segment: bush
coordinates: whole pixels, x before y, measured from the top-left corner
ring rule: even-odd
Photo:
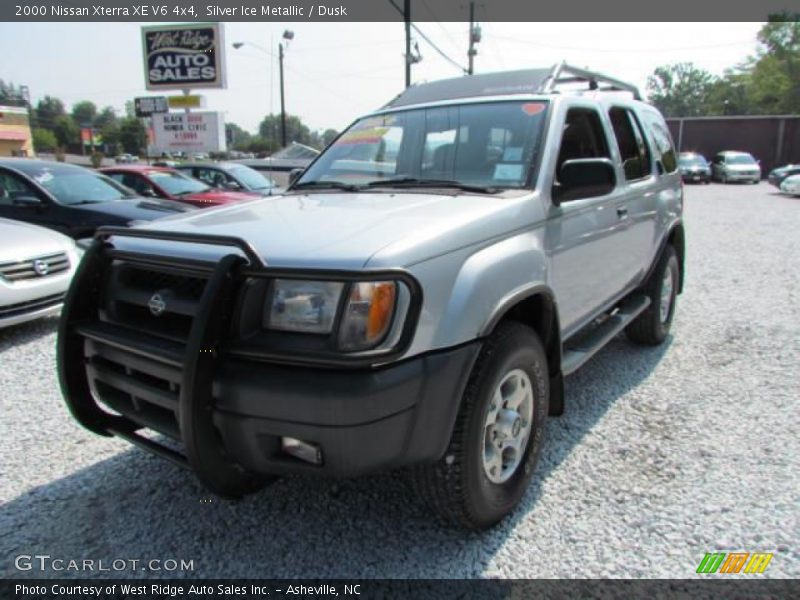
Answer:
[[[91,154],[90,158],[92,166],[96,169],[102,166],[102,162],[105,156],[102,152],[95,151]]]
[[[56,137],[51,130],[40,128],[34,128],[32,133],[34,149],[35,152],[53,152],[56,148],[58,144]]]

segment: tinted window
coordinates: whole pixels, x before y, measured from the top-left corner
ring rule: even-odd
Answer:
[[[558,173],[562,164],[567,160],[587,158],[610,158],[609,148],[599,114],[593,109],[574,108],[568,111],[565,122],[558,157],[556,174]]]
[[[40,185],[53,195],[60,203],[70,205],[110,201],[128,198],[132,197],[131,190],[118,184],[110,178],[86,169],[56,169],[50,170],[47,166],[27,172]]]
[[[725,160],[726,164],[741,165],[749,165],[756,164],[755,159],[751,155],[747,154],[740,155],[728,155]]]
[[[648,127],[655,146],[654,150],[664,169],[668,173],[674,172],[677,168],[676,154],[670,133],[666,124],[662,118],[658,115],[649,111],[644,111],[643,117]],[[705,159],[699,155],[692,155],[693,160],[698,161],[702,161],[702,167],[706,164]]]
[[[209,188],[201,182],[176,172],[164,171],[162,172],[154,172],[150,173],[150,177],[154,183],[173,196],[178,196],[206,191]]]
[[[4,171],[0,171],[0,205],[9,205],[13,204],[15,199],[22,196],[28,196],[39,197],[34,188],[19,178],[11,174]]]
[[[196,167],[194,170],[194,177],[207,184],[212,187],[223,187],[230,179],[225,173],[219,170],[201,167]]]
[[[275,182],[249,167],[242,166],[240,167],[233,167],[231,170],[231,175],[240,181],[246,189],[257,190],[267,189],[275,186]]]
[[[628,109],[615,107],[609,110],[609,115],[622,160],[626,180],[635,180],[651,175],[651,163],[649,149],[635,115]]]

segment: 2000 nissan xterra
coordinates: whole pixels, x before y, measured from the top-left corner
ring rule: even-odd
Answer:
[[[562,64],[556,67],[472,76],[411,87],[380,110],[355,122],[294,181],[285,195],[173,217],[133,229],[102,229],[86,254],[66,301],[58,342],[59,377],[66,401],[77,421],[97,434],[118,436],[191,469],[210,491],[233,498],[255,490],[277,475],[292,473],[350,476],[408,466],[417,491],[440,515],[472,529],[490,526],[508,514],[523,496],[542,448],[545,418],[564,411],[563,380],[622,330],[637,343],[658,344],[667,337],[683,278],[682,186],[670,134],[662,117],[627,83]],[[172,445],[148,430],[178,441]]]

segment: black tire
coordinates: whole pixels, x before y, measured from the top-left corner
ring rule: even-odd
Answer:
[[[549,402],[549,381],[546,355],[538,336],[531,328],[516,322],[502,322],[485,343],[471,374],[461,404],[449,445],[443,457],[434,464],[417,467],[412,471],[412,484],[416,492],[434,512],[454,524],[473,530],[485,529],[500,521],[516,507],[528,487],[541,451]],[[484,467],[484,435],[489,408],[495,391],[506,375],[517,369],[522,370],[529,378],[533,399],[531,428],[517,468],[503,484],[490,481]]]
[[[663,342],[669,332],[674,315],[679,278],[679,264],[675,250],[671,245],[667,245],[663,251],[656,269],[652,274],[643,291],[651,300],[650,305],[625,330],[629,339],[640,344],[651,345],[657,345]],[[672,282],[672,288],[668,312],[665,321],[661,315],[661,296],[667,269],[671,270]]]

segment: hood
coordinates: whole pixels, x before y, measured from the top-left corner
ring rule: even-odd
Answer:
[[[216,235],[236,236],[250,243],[269,266],[357,269],[364,267],[394,267],[407,266],[520,228],[520,223],[531,223],[544,218],[538,203],[530,202],[531,193],[507,192],[499,196],[376,193],[316,193],[305,195],[273,196],[237,205],[215,208],[144,225],[145,229]],[[128,238],[117,242],[121,248],[199,258],[213,258],[225,251],[215,247]]]
[[[27,223],[0,218],[0,239],[4,240],[0,248],[0,262],[16,261],[43,255],[66,251],[74,247],[74,242],[69,238],[55,231]]]
[[[149,198],[136,198],[71,206],[71,208],[79,209],[96,214],[113,216],[125,221],[136,220],[150,221],[174,214],[193,210],[193,207],[180,202]]]
[[[220,190],[207,190],[209,191],[187,194],[181,198],[185,201],[190,201],[194,203],[217,204],[226,204],[232,202],[238,202],[248,200],[252,200],[261,196],[262,194]]]

